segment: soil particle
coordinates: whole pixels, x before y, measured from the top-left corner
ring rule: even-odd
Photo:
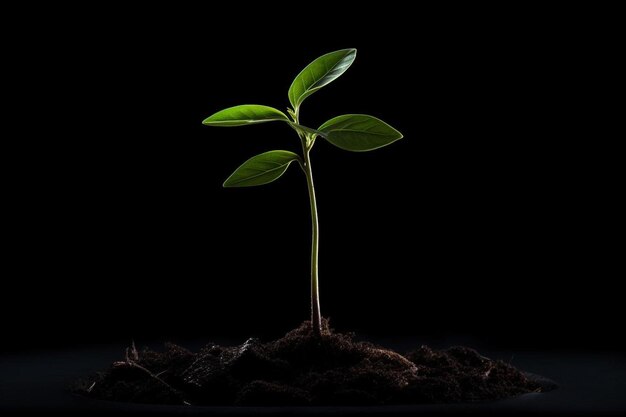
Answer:
[[[307,405],[372,405],[469,402],[492,400],[533,392],[538,392],[555,388],[537,379],[528,378],[524,373],[503,362],[487,359],[468,347],[455,347],[439,352],[424,346],[403,355],[366,342],[355,341],[353,335],[333,332],[324,321],[325,330],[322,337],[314,337],[309,321],[275,341],[267,343],[251,338],[240,346],[228,347],[209,344],[196,354],[174,344],[167,344],[163,353],[146,350],[137,353],[133,348],[124,361],[116,362],[107,370],[99,374],[85,386],[91,387],[84,394],[95,398],[131,402],[171,404],[266,406]]]

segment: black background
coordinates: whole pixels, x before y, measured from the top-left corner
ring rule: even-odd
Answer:
[[[618,349],[621,308],[613,282],[620,276],[611,266],[619,250],[610,241],[611,193],[597,179],[599,163],[593,151],[594,104],[589,98],[580,49],[585,47],[585,23],[568,21],[567,11],[470,9],[358,10],[340,13],[318,8],[290,19],[272,15],[272,6],[219,8],[171,5],[130,9],[126,6],[37,10],[28,25],[12,34],[12,40],[29,39],[28,47],[15,46],[19,76],[9,80],[18,93],[13,105],[21,132],[10,136],[20,149],[9,156],[18,166],[8,176],[8,243],[2,295],[3,349],[13,350],[139,340],[244,339],[249,336],[276,337],[308,318],[310,218],[303,174],[293,167],[276,183],[252,189],[222,189],[221,182],[246,158],[269,149],[299,150],[295,132],[280,123],[229,129],[203,127],[201,120],[219,109],[248,102],[285,109],[292,78],[315,57],[338,48],[358,47],[357,61],[341,78],[307,99],[302,108],[301,123],[315,127],[339,113],[375,114],[404,133],[405,139],[373,153],[348,153],[319,140],[312,154],[321,223],[320,276],[322,311],[338,329],[381,338],[453,339],[459,335],[481,344],[522,348]]]

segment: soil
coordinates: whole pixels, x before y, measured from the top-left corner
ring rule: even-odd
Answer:
[[[306,322],[277,341],[262,343],[256,339],[250,339],[240,346],[230,347],[209,344],[196,353],[169,343],[163,352],[147,350],[139,352],[133,346],[127,350],[125,358],[82,385],[81,392],[93,398],[140,403],[171,404],[261,406],[370,405],[477,402],[504,398],[532,392],[542,392],[556,388],[553,383],[529,375],[501,361],[491,360],[466,347],[453,347],[439,352],[424,346],[403,355],[370,343],[355,340],[354,335],[338,333],[329,329],[326,321],[323,337],[315,337],[311,331],[310,322]]]

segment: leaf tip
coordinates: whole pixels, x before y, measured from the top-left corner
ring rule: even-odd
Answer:
[[[229,188],[236,187],[236,183],[233,180],[233,173],[223,182],[222,187],[225,188]]]
[[[219,120],[218,122],[215,117],[215,114],[212,115],[206,118],[202,121],[202,124],[206,126],[214,126],[219,124]]]
[[[346,55],[351,55],[351,58],[350,56],[352,63],[355,59],[357,54],[357,49],[355,48],[349,48],[347,49],[346,50]]]

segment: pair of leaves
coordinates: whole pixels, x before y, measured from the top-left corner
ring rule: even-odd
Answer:
[[[343,115],[332,119],[323,124],[318,130],[321,135],[337,147],[353,151],[365,151],[379,148],[401,138],[402,134],[384,122],[371,116],[363,115]],[[280,150],[267,152],[253,157],[240,166],[224,183],[224,187],[241,187],[261,185],[274,181],[282,175],[293,161],[300,161],[299,156],[292,152]]]
[[[288,96],[291,104],[296,113],[304,100],[309,96],[321,88],[335,80],[345,72],[353,62],[356,56],[356,49],[345,49],[323,55],[312,62],[297,75],[289,89]],[[274,108],[260,105],[244,105],[229,108],[216,113],[203,121],[204,125],[221,126],[236,126],[280,120],[289,121],[288,117],[282,112]]]
[[[290,122],[286,115],[278,110],[271,107],[259,105],[241,105],[226,109],[216,113],[203,121],[204,125],[217,126],[238,126],[262,123],[272,121],[283,121],[291,124],[300,129],[316,135],[320,135],[334,145],[345,150],[354,151],[370,151],[390,144],[403,137],[401,133],[383,121],[372,116],[348,114],[336,117],[324,123],[316,130]]]

